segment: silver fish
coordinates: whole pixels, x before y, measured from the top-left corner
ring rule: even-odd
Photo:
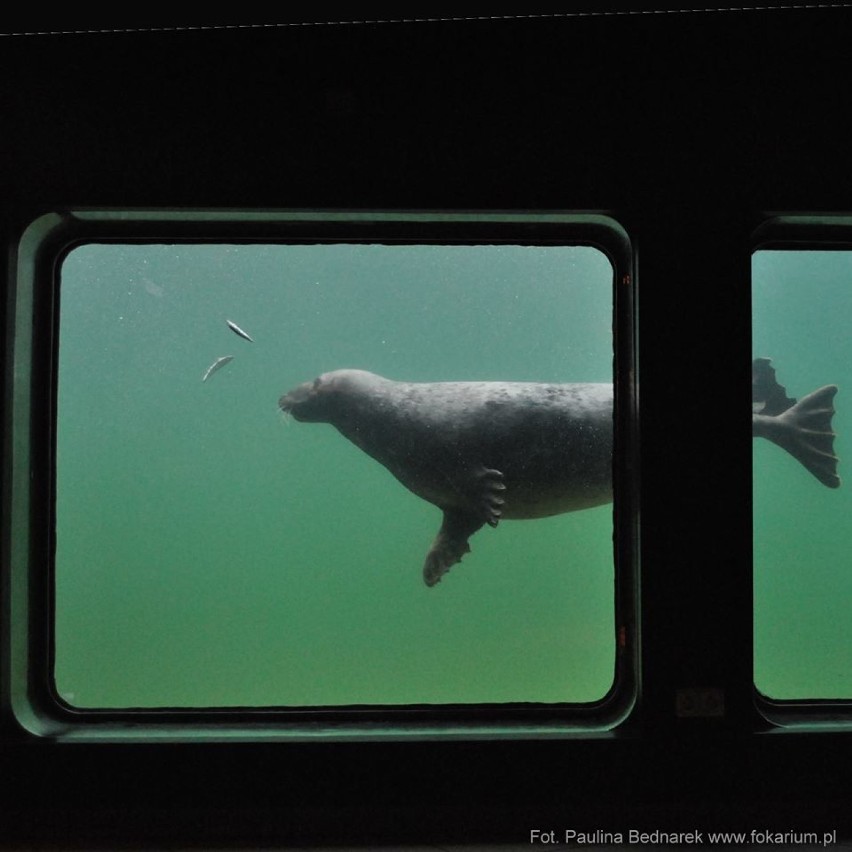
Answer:
[[[228,326],[234,333],[248,341],[254,342],[252,337],[233,322],[229,320],[226,320]]]
[[[234,356],[230,355],[226,355],[216,359],[205,372],[202,378],[202,382],[206,381],[211,376],[220,369],[232,361]]]

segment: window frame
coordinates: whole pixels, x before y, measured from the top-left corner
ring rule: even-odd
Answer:
[[[750,292],[752,287],[753,258],[757,252],[766,250],[791,251],[852,251],[852,215],[770,213],[752,233],[751,242]],[[753,699],[756,710],[765,721],[781,730],[792,730],[806,728],[851,728],[852,724],[852,699],[774,699],[762,693],[754,681],[754,665],[752,665],[752,679]],[[752,653],[754,649],[754,626],[752,632]],[[753,600],[752,607],[753,618],[756,604]],[[752,506],[752,525],[754,520],[754,510]],[[752,588],[755,581],[752,574]],[[754,320],[752,309],[752,328]]]
[[[639,687],[638,572],[638,436],[634,323],[635,281],[631,243],[625,230],[613,218],[597,213],[326,211],[144,210],[83,210],[42,215],[25,230],[15,252],[9,302],[13,345],[9,364],[11,392],[8,412],[10,467],[6,519],[11,570],[8,615],[11,631],[10,690],[12,711],[20,726],[34,735],[88,740],[137,739],[387,739],[557,737],[610,731],[626,718],[637,701]],[[613,688],[602,700],[588,704],[531,705],[523,704],[301,708],[246,708],[76,709],[61,701],[53,685],[55,452],[59,314],[59,271],[64,257],[77,246],[94,242],[173,243],[320,243],[325,242],[471,244],[588,245],[603,251],[613,266],[613,378],[615,398],[615,438],[613,482],[616,654]]]

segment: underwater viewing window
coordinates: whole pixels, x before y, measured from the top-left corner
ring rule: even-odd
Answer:
[[[613,221],[593,216],[385,214],[84,214],[40,220],[22,242],[16,306],[16,362],[30,367],[30,382],[17,385],[15,421],[20,436],[30,414],[32,442],[16,461],[32,468],[31,515],[17,507],[18,530],[31,523],[29,544],[17,546],[14,612],[29,619],[25,678],[43,661],[47,686],[38,711],[62,722],[128,720],[239,719],[345,718],[445,718],[609,726],[624,714],[634,696],[635,596],[631,278],[625,235]],[[39,616],[47,620],[45,636],[32,635]]]
[[[848,614],[852,591],[850,541],[849,442],[852,425],[852,342],[847,330],[852,316],[852,221],[836,218],[787,217],[768,224],[752,257],[753,363],[754,676],[761,708],[769,718],[782,722],[847,718],[852,708],[852,622]]]

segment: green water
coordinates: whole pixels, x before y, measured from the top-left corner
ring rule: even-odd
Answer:
[[[327,370],[356,366],[399,380],[612,381],[612,266],[598,250],[585,247],[453,246],[88,245],[72,251],[62,267],[58,422],[55,680],[58,691],[69,704],[84,708],[595,701],[611,688],[615,654],[611,505],[543,520],[507,521],[472,536],[472,552],[431,590],[421,580],[422,561],[440,522],[440,510],[409,493],[384,469],[327,425],[285,422],[276,408],[281,393]],[[814,379],[796,374],[806,366],[777,343],[772,351],[791,390],[838,378],[825,365]],[[202,384],[204,370],[223,354],[235,359]],[[226,327],[226,318],[240,324],[256,342],[241,340]],[[838,500],[805,481],[817,499]]]
[[[759,251],[753,260],[753,307],[754,355],[772,358],[778,381],[797,399],[825,384],[836,384],[840,388],[835,399],[835,452],[840,458],[841,489],[826,489],[790,456],[764,440],[754,441],[754,504],[755,684],[764,694],[775,699],[852,698],[852,563],[852,473],[847,465],[852,458],[852,335],[848,332],[852,315],[852,251]]]

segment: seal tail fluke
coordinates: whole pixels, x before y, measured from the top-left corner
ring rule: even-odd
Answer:
[[[752,395],[753,411],[765,415],[777,415],[793,406],[797,400],[787,396],[785,387],[778,383],[775,370],[771,365],[771,360],[767,358],[757,358],[752,361]]]
[[[423,569],[424,582],[430,587],[436,585],[451,567],[461,561],[462,557],[471,550],[467,539],[483,525],[483,521],[471,515],[451,510],[445,510],[442,525],[427,554]]]
[[[830,384],[805,396],[793,406],[776,417],[767,419],[778,421],[778,428],[769,429],[766,436],[787,451],[795,458],[823,484],[831,488],[839,488],[841,480],[837,472],[838,459],[834,453],[834,442],[835,434],[832,429],[832,419],[835,412],[833,400],[838,388]]]

